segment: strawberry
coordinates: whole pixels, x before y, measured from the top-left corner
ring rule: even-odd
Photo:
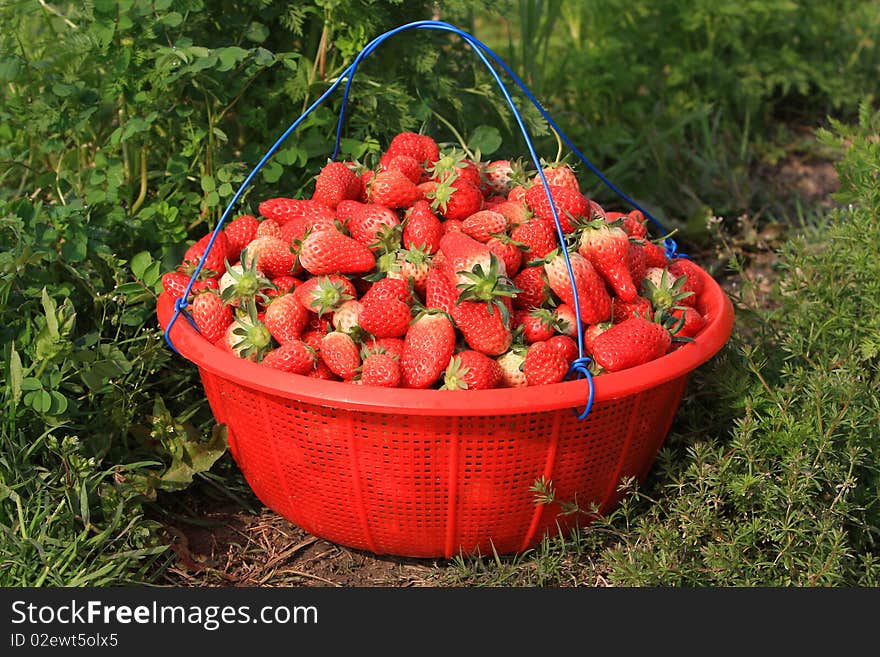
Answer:
[[[642,212],[638,210],[634,210],[623,216],[623,222],[622,227],[629,237],[639,240],[647,240],[647,234],[646,220]]]
[[[653,308],[650,300],[642,296],[637,296],[631,301],[625,301],[621,298],[614,298],[612,306],[612,323],[617,324],[633,316],[638,316],[651,320],[653,317]]]
[[[461,389],[476,390],[489,389],[497,387],[501,381],[502,375],[501,366],[493,359],[477,351],[465,350],[452,357],[444,372],[442,389],[449,390],[457,390]]]
[[[295,339],[299,339],[308,324],[309,318],[309,312],[300,302],[294,294],[288,293],[273,299],[266,308],[264,322],[273,338],[282,345]]]
[[[431,209],[438,210],[446,219],[462,221],[482,208],[483,197],[478,186],[466,178],[448,178],[436,186],[433,191],[427,194],[426,198],[431,201]]]
[[[481,210],[465,218],[462,223],[462,232],[467,235],[480,242],[484,243],[494,236],[499,234],[506,233],[508,226],[507,220],[505,216],[497,212],[490,210]]]
[[[506,196],[491,195],[484,197],[483,205],[483,209],[492,209],[496,206],[507,202]]]
[[[229,243],[224,231],[219,231],[212,247],[205,257],[201,271],[210,277],[225,271],[224,261],[229,257]],[[208,248],[213,233],[208,233],[201,238],[188,248],[184,255],[182,269],[183,273],[192,274]]]
[[[580,188],[579,183],[572,169],[566,164],[557,163],[543,167],[542,170],[548,184],[559,187],[564,187],[580,193]],[[535,174],[531,181],[533,186],[543,185],[540,174]]]
[[[533,214],[523,202],[510,201],[506,200],[493,205],[491,209],[505,216],[509,226],[512,230],[521,224],[527,223],[532,218]]]
[[[358,368],[361,364],[360,350],[352,338],[347,334],[337,331],[333,331],[325,335],[321,340],[319,356],[332,372],[344,380],[352,379],[356,376]]]
[[[590,209],[588,203],[579,192],[569,188],[550,184],[549,188],[563,233],[568,234],[575,230],[577,220],[582,217],[589,216]],[[525,201],[528,207],[534,212],[535,216],[546,223],[555,230],[556,225],[554,220],[550,203],[543,185],[533,185],[525,193]]]
[[[294,339],[268,352],[262,360],[262,364],[271,368],[291,373],[305,375],[315,370],[316,357],[314,351],[299,339]]]
[[[493,193],[506,197],[513,185],[513,179],[515,175],[514,165],[510,161],[506,160],[495,160],[490,162],[482,168],[482,171],[485,187]]]
[[[231,328],[231,334],[228,338],[232,351],[240,357],[257,362],[260,362],[272,347],[272,335],[258,314],[254,306],[249,304],[246,313],[240,313],[236,315],[235,320]]]
[[[232,220],[224,229],[228,242],[228,258],[233,261],[239,259],[241,250],[256,237],[256,233],[260,224],[259,220],[255,217],[251,215],[242,215]]]
[[[332,209],[336,208],[340,201],[359,198],[361,191],[361,183],[360,179],[345,162],[330,161],[322,168],[317,176],[312,199],[319,202]]]
[[[185,274],[177,271],[171,271],[162,275],[161,279],[164,292],[176,299],[182,297],[190,280],[191,276]],[[191,295],[207,289],[218,289],[219,283],[216,277],[195,280],[191,289]]]
[[[313,275],[332,274],[359,274],[369,272],[375,266],[375,257],[368,247],[354,239],[345,235],[334,229],[327,229],[314,232],[307,235],[303,241],[299,251],[299,259],[304,269]]]
[[[437,251],[442,235],[442,228],[440,220],[433,212],[429,203],[423,199],[417,201],[406,211],[402,238],[404,247],[409,248],[416,246],[431,254]]]
[[[523,340],[529,344],[546,340],[553,336],[557,330],[556,318],[552,310],[541,308],[537,308],[530,310],[519,310],[514,312],[512,324],[514,328],[522,327]]]
[[[584,225],[578,244],[578,253],[589,261],[594,267],[611,286],[619,297],[625,301],[632,301],[638,292],[632,278],[629,266],[629,238],[621,228],[610,225],[599,219]]]
[[[458,300],[459,292],[455,285],[444,272],[435,267],[429,270],[426,280],[425,299],[425,307],[429,309],[437,309],[449,314]]]
[[[415,184],[402,172],[398,170],[386,170],[378,172],[370,181],[367,195],[370,202],[392,208],[406,208],[412,205],[421,195]]]
[[[440,242],[439,251],[445,258],[440,267],[455,285],[470,284],[470,279],[466,274],[472,272],[478,266],[484,271],[489,270],[494,255],[487,246],[462,233],[453,232],[444,235]],[[501,275],[505,275],[506,271],[500,271]],[[503,268],[503,262],[500,266]]]
[[[297,287],[302,284],[302,281],[292,276],[284,275],[271,279],[276,292],[276,296],[282,294],[293,291]]]
[[[383,353],[389,355],[399,362],[402,356],[404,347],[404,340],[400,338],[377,338],[371,337],[366,340],[364,348],[366,353]]]
[[[269,300],[265,291],[274,287],[271,281],[262,274],[256,267],[256,258],[247,258],[247,248],[242,251],[245,257],[246,264],[229,265],[219,282],[218,289],[224,302],[237,307],[251,303],[258,303],[263,304]]]
[[[649,362],[667,353],[671,345],[671,336],[668,330],[660,324],[638,317],[633,317],[613,326],[600,334],[592,342],[593,358],[598,365],[610,372],[620,371]]]
[[[359,377],[363,385],[394,388],[399,386],[401,378],[401,369],[397,360],[389,355],[381,353],[370,353],[363,361],[360,368]]]
[[[400,222],[396,213],[388,207],[372,203],[358,204],[358,208],[351,208],[347,215],[347,226],[352,238],[365,245],[372,248],[383,238],[383,232],[399,226]],[[400,238],[400,231],[391,237],[399,246]],[[357,203],[353,201],[348,203]]]
[[[684,306],[691,306],[695,303],[694,299],[695,295],[692,289],[688,289],[688,276],[675,276],[668,267],[663,269],[653,268],[648,269],[641,285],[644,297],[646,297],[655,311],[663,312]]]
[[[540,220],[534,219],[517,226],[512,230],[510,236],[512,240],[523,245],[526,259],[530,261],[543,258],[557,247],[558,243],[557,235],[551,226]]]
[[[512,342],[512,335],[502,314],[498,309],[485,302],[479,301],[463,301],[452,307],[452,318],[470,348],[490,356],[496,356],[506,352]]]
[[[358,326],[360,321],[360,315],[363,308],[362,304],[358,300],[351,299],[344,302],[333,312],[332,319],[333,330],[350,333],[354,327]]]
[[[553,311],[555,322],[555,330],[564,335],[573,336],[577,335],[577,316],[573,307],[565,303],[560,303]]]
[[[628,266],[631,278],[636,288],[640,287],[641,282],[644,278],[647,270],[646,258],[644,248],[644,242],[638,241],[630,238],[628,254]]]
[[[282,226],[291,221],[296,221],[304,225],[312,226],[318,224],[332,223],[335,219],[335,214],[332,208],[319,201],[312,199],[295,199],[279,197],[266,200],[260,203],[258,207],[259,213],[264,217],[275,221]]]
[[[508,193],[507,198],[510,201],[525,203],[526,187],[520,184],[512,187]]]
[[[269,236],[276,237],[281,237],[281,232],[280,225],[275,221],[271,219],[266,219],[258,223],[257,232],[256,230],[255,239],[261,237]]]
[[[213,290],[207,290],[195,295],[191,308],[191,315],[201,335],[208,341],[213,343],[223,337],[227,328],[233,321],[233,309],[222,301],[219,294]]]
[[[386,301],[394,299],[408,304],[410,301],[410,291],[408,283],[402,279],[388,278],[384,278],[375,282],[365,294],[361,298],[361,303],[366,303],[374,301]]]
[[[386,151],[386,155],[408,155],[413,157],[421,164],[433,163],[440,158],[439,148],[432,137],[411,132],[401,132],[393,137]]]
[[[388,278],[401,280],[412,284],[414,290],[420,295],[425,295],[428,274],[431,268],[431,256],[417,247],[412,247],[408,249],[400,249],[394,255],[394,260],[387,274]]]
[[[522,269],[513,279],[513,284],[520,290],[513,299],[513,306],[518,309],[526,309],[544,306],[550,298],[550,292],[543,266],[535,266]]]
[[[427,171],[431,179],[439,183],[446,181],[451,182],[457,179],[467,180],[479,189],[482,183],[480,168],[476,163],[468,159],[463,151],[454,149],[445,153],[441,153],[439,158],[428,166]]]
[[[567,335],[554,335],[545,342],[557,349],[563,356],[566,362],[569,366],[578,357],[579,353],[577,342],[571,337]]]
[[[362,308],[360,313],[359,322],[360,327],[376,338],[388,338],[403,337],[407,332],[412,316],[410,306],[405,302],[396,297],[385,298],[378,296],[369,297],[365,295],[361,300]]]
[[[510,388],[527,386],[527,382],[524,374],[522,370],[525,358],[525,350],[521,349],[513,348],[495,359],[501,368],[501,379],[498,386]]]
[[[607,221],[608,214],[599,203],[584,196],[584,198],[589,208],[589,212],[587,216],[590,220],[597,219],[603,219]]]
[[[493,237],[488,240],[486,244],[490,251],[498,257],[504,264],[504,268],[508,277],[513,276],[519,271],[522,263],[523,252],[521,249],[521,245],[505,235],[497,237]]]
[[[254,268],[270,278],[291,274],[296,266],[296,258],[291,249],[290,244],[278,237],[265,236],[257,238],[248,244],[246,248],[242,253],[244,257],[242,264],[247,268]]]
[[[441,238],[449,233],[462,233],[462,221],[458,220],[446,220],[441,223]]]
[[[686,282],[681,290],[684,292],[691,292],[694,293],[682,302],[686,305],[695,305],[700,294],[703,288],[703,283],[699,266],[694,263],[690,260],[685,258],[676,258],[670,261],[668,268],[670,273],[676,276],[682,276],[686,277]]]
[[[583,335],[584,348],[587,353],[592,354],[593,352],[595,339],[613,325],[611,321],[607,321],[591,325],[585,328]]]
[[[682,325],[676,333],[676,338],[692,338],[700,332],[705,324],[705,318],[696,308],[688,306],[671,309],[671,315],[680,321],[684,317]]]
[[[529,386],[544,385],[561,382],[568,372],[569,364],[559,349],[545,341],[540,341],[530,345],[525,357],[523,365],[523,373]]]
[[[668,263],[664,248],[653,242],[649,241],[644,241],[643,248],[647,268],[665,268]]]
[[[431,387],[440,377],[447,365],[455,348],[456,336],[453,324],[445,313],[427,312],[418,316],[410,326],[404,338],[403,350],[400,360],[403,387],[424,389]]]
[[[397,155],[385,153],[380,159],[380,166],[383,171],[392,170],[397,170],[403,173],[413,184],[418,184],[423,176],[424,170],[421,163],[413,156],[402,154]]]
[[[344,276],[332,274],[308,279],[294,290],[294,295],[304,308],[320,317],[327,313],[335,312],[343,303],[356,297],[356,290],[354,284]]]
[[[577,253],[569,254],[578,300],[578,309],[582,323],[592,324],[609,318],[611,314],[611,298],[601,276],[587,259]],[[570,277],[563,254],[557,251],[548,255],[544,269],[550,287],[564,303],[574,306],[574,296]]]
[[[314,368],[308,372],[307,377],[314,378],[325,380],[339,381],[340,379],[326,364],[323,360],[317,359]]]

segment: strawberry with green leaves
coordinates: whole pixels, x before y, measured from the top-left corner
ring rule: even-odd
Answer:
[[[319,354],[320,358],[334,374],[344,380],[350,380],[355,378],[362,361],[359,347],[348,334],[337,331],[332,331],[323,336],[321,340]]]
[[[483,197],[479,187],[468,179],[450,177],[436,185],[433,190],[428,192],[426,197],[431,203],[432,209],[441,213],[448,220],[461,221],[482,209]]]
[[[393,260],[388,268],[387,277],[393,279],[398,279],[411,284],[417,294],[424,295],[426,290],[428,274],[431,269],[431,255],[416,246],[406,249],[400,249],[392,254]]]
[[[210,342],[215,343],[224,336],[227,328],[234,320],[232,307],[224,303],[219,294],[214,290],[209,289],[195,295],[191,305],[191,315],[201,335]]]
[[[264,322],[260,319],[254,306],[249,304],[246,311],[237,313],[229,338],[231,348],[239,357],[257,362],[261,362],[266,354],[272,349],[272,336]]]
[[[565,303],[573,307],[577,306],[582,323],[592,324],[609,319],[611,315],[611,297],[601,276],[589,261],[578,253],[570,253],[569,257],[579,303],[575,304],[571,280],[564,256],[561,251],[557,250],[548,255],[543,266],[549,287]]]
[[[580,193],[580,186],[578,181],[574,172],[568,164],[557,162],[557,163],[546,165],[541,169],[548,184],[558,187],[564,187]],[[538,186],[543,184],[540,175],[536,173],[531,180],[532,186]]]
[[[343,303],[356,297],[356,288],[350,279],[344,276],[332,274],[310,278],[294,289],[294,295],[304,308],[320,317],[326,314],[333,314]]]
[[[526,343],[545,341],[557,333],[559,327],[554,311],[546,308],[536,308],[531,310],[518,310],[514,312],[512,324],[514,329],[521,328],[523,337]]]
[[[592,355],[596,363],[608,372],[615,372],[647,363],[666,354],[671,347],[672,337],[669,330],[661,324],[639,317],[632,317],[618,324],[613,325],[592,340]]]
[[[632,279],[629,263],[630,240],[626,233],[618,226],[610,224],[601,219],[591,221],[582,225],[578,246],[578,253],[589,261],[613,289],[618,297],[628,302],[633,301],[639,291]]]
[[[456,341],[455,327],[450,319],[445,313],[428,310],[417,316],[408,329],[404,338],[403,350],[400,359],[403,387],[421,389],[429,388],[436,383],[445,369],[454,352]]]
[[[332,209],[336,208],[339,203],[344,200],[359,198],[362,190],[360,179],[347,163],[331,161],[322,168],[317,176],[312,199],[321,203]]]
[[[431,208],[430,204],[424,199],[419,199],[405,213],[402,241],[405,248],[417,247],[430,254],[435,253],[439,247],[440,240],[443,232],[441,222]]]
[[[450,360],[443,374],[442,390],[480,390],[496,388],[500,384],[502,376],[501,367],[496,360],[474,350],[465,350],[453,356]]]
[[[289,293],[274,298],[265,309],[264,322],[273,338],[280,344],[284,344],[300,337],[308,325],[310,313],[300,302],[295,294]]]

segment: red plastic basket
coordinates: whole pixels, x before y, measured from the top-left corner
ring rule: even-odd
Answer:
[[[169,332],[179,353],[197,365],[215,419],[227,426],[230,451],[252,489],[265,505],[308,532],[332,542],[377,553],[416,557],[450,557],[459,553],[516,553],[533,546],[548,532],[566,531],[590,521],[584,514],[561,515],[558,503],[538,505],[531,487],[541,477],[552,482],[558,501],[576,501],[582,509],[594,503],[605,513],[619,501],[618,483],[626,476],[644,480],[678,410],[688,375],[718,352],[730,336],[733,323],[733,305],[715,280],[701,269],[705,290],[700,299],[708,322],[695,340],[644,366],[596,376],[594,404],[584,421],[576,416],[588,396],[584,379],[539,387],[469,391],[367,388],[280,372],[237,358],[205,340],[185,321],[176,321]],[[174,311],[174,300],[165,293],[158,300],[158,318],[164,330]]]

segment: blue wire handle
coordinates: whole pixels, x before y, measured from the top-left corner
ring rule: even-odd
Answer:
[[[468,33],[450,24],[440,21],[417,21],[400,26],[373,39],[321,96],[312,103],[298,119],[291,124],[269,149],[240,186],[221,216],[181,298],[176,300],[174,312],[165,330],[165,340],[174,351],[179,354],[170,337],[170,329],[182,313],[195,328],[195,323],[185,309],[189,304],[186,300],[223,225],[238,201],[255,177],[290,135],[298,128],[308,115],[318,107],[333,93],[343,80],[347,79],[340,111],[332,160],[338,156],[345,110],[355,72],[360,63],[388,38],[408,29],[429,29],[451,32],[462,37],[486,66],[498,85],[501,92],[510,107],[544,187],[561,245],[565,244],[564,234],[541,163],[521,116],[505,85],[487,57],[491,58],[509,75],[577,157],[605,184],[631,206],[639,210],[666,234],[661,223],[618,189],[579,151],[558,127],[516,74],[487,46]],[[580,320],[579,301],[570,259],[566,248],[561,248],[572,285],[574,309],[576,315],[578,355],[568,371],[588,380],[589,392],[585,409],[577,416],[583,420],[591,410],[594,398],[594,384],[588,368],[591,359],[584,355],[583,342],[583,328]],[[679,256],[675,241],[668,238],[664,241],[667,257]]]

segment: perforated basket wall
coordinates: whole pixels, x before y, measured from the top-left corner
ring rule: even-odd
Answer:
[[[175,346],[199,368],[207,399],[218,422],[227,424],[230,451],[256,495],[270,508],[312,534],[337,543],[382,554],[422,557],[450,557],[459,553],[514,553],[535,545],[548,532],[566,531],[591,519],[585,514],[562,515],[560,504],[539,505],[530,487],[541,477],[551,482],[558,502],[576,502],[584,510],[596,503],[605,512],[618,502],[618,485],[623,477],[645,478],[676,414],[689,373],[716,353],[729,337],[734,317],[730,301],[713,279],[704,273],[703,310],[709,320],[696,341],[644,366],[595,377],[595,400],[589,415],[581,421],[575,411],[587,397],[584,380],[538,387],[479,391],[393,390],[355,386],[275,371],[235,357],[203,339],[186,321],[172,326]],[[160,323],[165,327],[173,310],[173,299],[162,294],[158,307]]]

